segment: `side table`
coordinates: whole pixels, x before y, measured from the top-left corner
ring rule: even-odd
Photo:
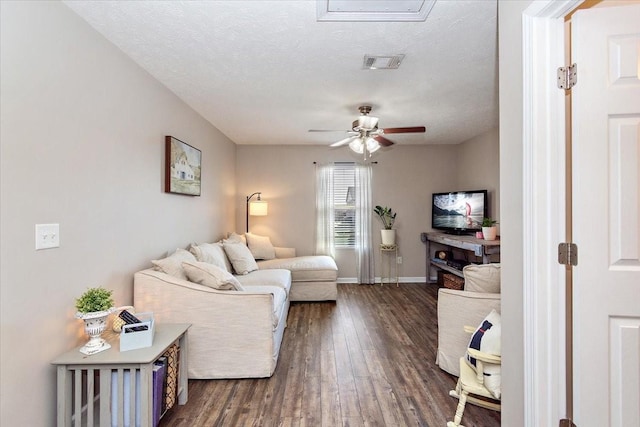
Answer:
[[[60,356],[50,363],[57,366],[57,426],[108,426],[112,424],[112,371],[117,372],[118,378],[123,378],[124,370],[137,375],[130,375],[130,395],[135,396],[136,387],[140,392],[139,406],[134,398],[124,401],[123,381],[119,380],[117,389],[118,425],[137,425],[136,418],[140,420],[140,426],[151,426],[153,418],[153,363],[174,344],[178,344],[178,369],[177,404],[184,405],[188,399],[188,345],[187,334],[190,324],[157,324],[152,346],[120,353],[120,343],[117,335],[107,333],[103,335],[112,346],[108,350],[88,356],[79,352],[80,346]],[[124,406],[128,406],[129,420],[124,420]],[[139,385],[135,382],[139,370]]]
[[[398,269],[398,262],[397,257],[398,245],[396,244],[388,245],[384,244],[380,244],[381,260],[381,285],[383,285],[385,281],[385,277],[387,277],[387,283],[392,283],[392,278],[391,271],[392,259],[395,266],[395,282],[397,287],[399,286]],[[386,255],[388,263],[388,274],[389,275],[385,276],[384,271],[385,260],[384,259]]]

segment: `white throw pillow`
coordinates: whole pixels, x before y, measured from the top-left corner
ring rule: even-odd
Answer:
[[[157,271],[161,271],[174,277],[187,280],[187,277],[182,266],[182,262],[187,261],[197,261],[193,254],[186,250],[178,248],[174,253],[167,257],[159,260],[153,260],[151,261]]]
[[[232,290],[241,291],[245,289],[242,286],[232,274],[220,267],[209,263],[196,261],[194,262],[183,262],[182,265],[188,277],[189,281],[213,288],[219,290]]]
[[[275,249],[270,240],[269,236],[261,236],[254,234],[250,233],[246,233],[245,236],[246,236],[247,244],[255,260],[267,260],[275,258]]]
[[[258,270],[257,264],[250,251],[246,245],[240,242],[224,241],[223,245],[225,252],[231,263],[236,274],[245,275],[252,271]]]
[[[472,336],[468,347],[486,353],[498,356],[501,356],[501,319],[500,315],[496,310],[492,310],[479,325]],[[496,399],[500,399],[501,393],[501,365],[484,363],[484,385]],[[467,352],[466,359],[467,362],[475,371],[476,367],[476,359],[472,357]]]
[[[203,243],[198,245],[194,245],[192,244],[189,250],[195,256],[198,261],[212,264],[231,272],[231,265],[223,249],[222,243]]]

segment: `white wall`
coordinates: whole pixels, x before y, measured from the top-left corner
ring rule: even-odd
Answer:
[[[499,138],[498,127],[462,143],[458,145],[458,152],[456,157],[456,161],[458,165],[458,190],[466,190],[487,189],[489,201],[488,212],[489,216],[497,220],[500,218],[500,207],[499,152]]]
[[[86,288],[100,285],[114,290],[117,305],[132,303],[132,274],[169,249],[186,246],[190,241],[213,240],[235,226],[235,145],[59,2],[1,2],[1,128],[0,135],[1,185],[0,216],[1,420],[1,426],[53,426],[56,412],[56,378],[51,359],[85,341],[81,321],[74,319],[74,301]],[[163,194],[164,135],[174,135],[203,151],[202,197]],[[38,223],[60,223],[61,248],[34,251],[34,225]]]
[[[504,320],[502,330],[502,426],[524,426],[524,381],[523,362],[524,358],[523,337],[523,297],[522,288],[523,266],[523,201],[522,197],[523,183],[523,151],[522,147],[523,121],[522,13],[532,1],[499,1],[499,50],[500,152],[501,272],[501,312]]]

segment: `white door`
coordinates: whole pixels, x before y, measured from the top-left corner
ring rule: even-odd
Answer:
[[[572,90],[573,118],[573,240],[578,246],[578,265],[574,269],[574,421],[578,427],[640,426],[640,5],[583,10],[576,12],[572,18],[572,60],[578,64],[578,83]]]

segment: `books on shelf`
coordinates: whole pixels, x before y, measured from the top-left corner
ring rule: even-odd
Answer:
[[[118,427],[124,425],[124,427],[138,427],[141,425],[140,402],[140,370],[135,370],[135,376],[134,385],[135,389],[133,392],[135,400],[135,423],[131,424],[131,416],[130,412],[131,408],[132,391],[131,370],[127,369],[122,370],[122,385],[119,384],[119,370],[112,370],[111,375],[111,427]],[[121,424],[118,418],[118,410],[120,403],[118,399],[118,392],[121,387],[123,399],[122,406],[124,420],[124,424]]]
[[[135,406],[135,422],[131,424],[131,408],[132,390],[131,369],[126,369],[122,371],[122,402],[119,401],[118,396],[120,387],[118,370],[112,370],[111,377],[111,427],[141,427],[141,410],[140,395],[141,391],[140,376],[140,370],[135,370],[134,390]],[[157,427],[163,412],[167,366],[165,357],[165,363],[159,360],[153,365],[152,382],[152,427]],[[121,403],[124,420],[122,424],[119,419],[118,409]]]
[[[166,365],[159,361],[154,364],[153,373],[153,421],[152,427],[158,426],[161,417],[163,413],[162,409],[163,407],[164,385],[166,374]]]

